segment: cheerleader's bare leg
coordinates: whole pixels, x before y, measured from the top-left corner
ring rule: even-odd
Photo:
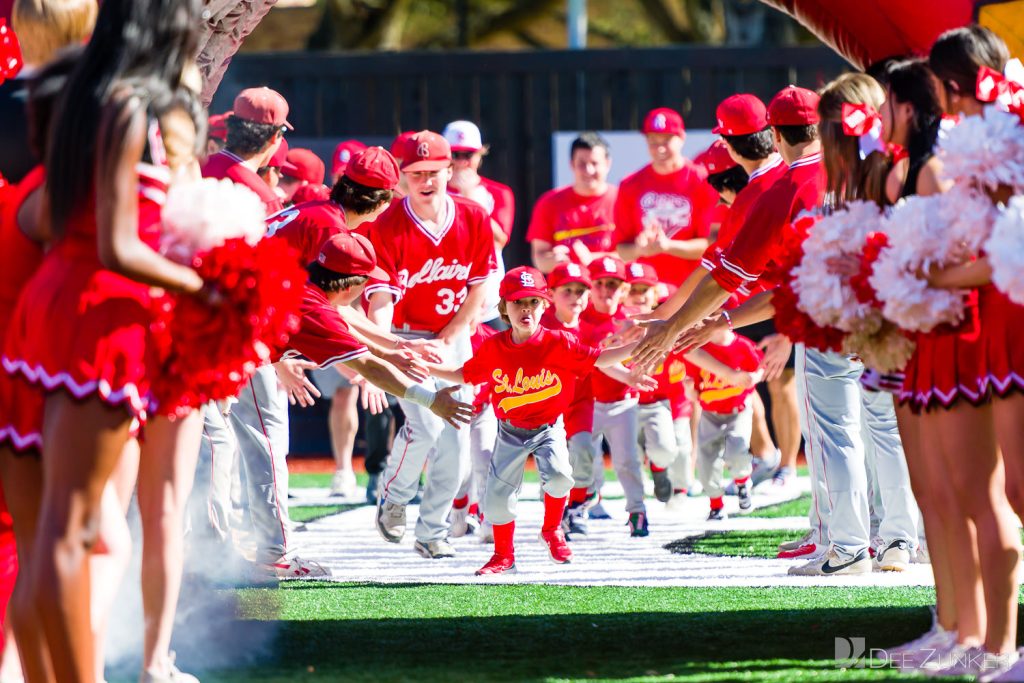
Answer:
[[[55,677],[62,683],[90,682],[96,680],[95,647],[90,613],[91,591],[89,556],[99,536],[101,502],[104,489],[128,441],[132,421],[129,413],[121,407],[113,407],[96,397],[79,400],[62,390],[47,396],[43,432],[43,463],[44,485],[40,519],[31,561],[33,575],[30,593],[39,613]]]
[[[138,478],[138,499],[143,532],[142,565],[142,588],[145,629],[143,668],[155,674],[168,676],[171,665],[169,652],[184,563],[184,509],[193,484],[203,425],[202,411],[196,410],[187,417],[172,421],[158,417],[147,425]]]
[[[20,656],[24,677],[29,681],[47,681],[52,679],[45,643],[38,614],[32,601],[30,580],[32,573],[29,567],[37,529],[43,485],[42,463],[41,458],[31,454],[17,455],[9,448],[0,448],[0,481],[3,485],[5,498],[12,517],[19,564],[19,572],[7,611],[17,642],[17,653],[13,648],[4,650],[4,672],[8,672],[8,658]]]

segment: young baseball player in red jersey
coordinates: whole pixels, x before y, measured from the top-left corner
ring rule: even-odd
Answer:
[[[446,363],[460,364],[470,357],[470,330],[477,324],[485,294],[484,283],[495,268],[493,237],[488,212],[476,203],[447,194],[447,184],[451,176],[451,149],[442,136],[423,130],[406,140],[402,168],[410,193],[383,213],[369,231],[379,262],[389,277],[371,282],[366,289],[371,320],[407,338],[440,340]],[[416,527],[416,550],[426,558],[454,557],[454,550],[448,542],[448,517],[460,485],[469,467],[468,430],[456,431],[421,406],[407,400],[400,400],[407,422],[395,440],[378,508],[377,528],[386,541],[399,543],[406,532],[405,507],[417,493],[420,475],[429,457],[430,463]]]
[[[688,470],[692,451],[692,445],[687,427],[685,445],[678,442],[673,417],[673,403],[685,398],[685,385],[681,382],[672,383],[670,376],[674,366],[678,367],[683,362],[679,354],[671,353],[651,372],[657,386],[653,390],[640,393],[637,414],[640,445],[648,459],[654,484],[654,491],[657,501],[668,503],[679,484],[684,491],[688,485],[686,481],[674,482],[670,470],[678,457],[683,459]],[[641,313],[650,313],[657,303],[658,275],[650,263],[632,262],[626,267],[626,279],[630,287],[627,302],[631,308]]]
[[[710,498],[710,512],[707,521],[719,521],[726,518],[723,500],[723,467],[727,466],[735,482],[741,512],[750,511],[752,504],[748,483],[753,461],[749,450],[752,422],[750,396],[761,377],[759,366],[761,354],[750,340],[727,329],[716,332],[704,347],[685,356],[690,374],[696,378],[702,412],[698,432],[698,448],[697,471],[705,492]]]
[[[570,161],[574,176],[573,185],[548,191],[536,203],[527,233],[527,239],[531,244],[533,263],[541,272],[549,272],[559,263],[570,261],[587,265],[593,260],[602,256],[614,254],[614,208],[618,189],[607,182],[611,161],[609,144],[598,133],[584,132],[572,142],[570,150]]]
[[[568,563],[572,556],[560,525],[573,480],[562,416],[572,398],[577,378],[595,366],[606,366],[619,363],[627,357],[632,345],[603,350],[584,344],[567,332],[543,328],[541,318],[551,299],[543,274],[531,267],[520,267],[508,272],[502,282],[500,307],[503,317],[512,328],[484,341],[477,353],[457,371],[435,371],[452,381],[476,383],[486,382],[491,385],[491,403],[499,420],[499,427],[485,494],[484,515],[493,525],[496,553],[476,574],[494,574],[515,570],[513,540],[517,501],[527,457],[533,453],[541,477],[545,510],[540,539],[548,546],[551,559],[557,563]]]
[[[667,108],[657,108],[648,113],[641,129],[646,138],[651,163],[622,180],[615,206],[616,241],[618,253],[625,261],[638,260],[653,266],[662,281],[679,285],[699,266],[701,256],[709,245],[709,234],[713,210],[718,202],[718,195],[705,181],[702,171],[682,155],[685,136],[683,119],[678,112]]]
[[[648,524],[645,507],[638,438],[638,391],[627,385],[602,373],[592,373],[591,380],[595,401],[593,427],[594,451],[599,465],[603,439],[607,439],[611,450],[612,462],[619,481],[625,491],[631,536],[638,537],[648,536]],[[590,305],[581,318],[582,339],[585,343],[599,345],[618,331],[628,316],[621,306],[629,292],[625,265],[619,258],[609,256],[594,260],[589,267],[594,284]],[[602,471],[598,471],[594,488],[599,492]]]

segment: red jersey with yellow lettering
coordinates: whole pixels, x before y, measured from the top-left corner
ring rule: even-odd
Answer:
[[[682,354],[670,352],[650,375],[659,384],[655,390],[648,392],[641,392],[639,396],[639,404],[644,405],[655,403],[663,400],[678,401],[678,394],[682,394],[685,401],[685,386],[683,382],[686,372]]]
[[[745,405],[747,398],[755,389],[734,386],[715,375],[687,361],[687,371],[694,379],[699,395],[699,403],[704,410],[715,413],[729,413],[737,411]],[[751,340],[741,335],[735,334],[732,342],[726,345],[706,344],[701,349],[731,369],[753,372],[757,370],[762,355]]]
[[[614,314],[599,313],[591,304],[581,315],[581,339],[584,343],[598,347],[618,330],[620,323],[628,317],[621,306]],[[611,403],[638,396],[638,391],[606,375],[598,370],[591,374],[591,385],[594,399],[599,402],[606,403]]]
[[[470,286],[483,283],[496,268],[493,238],[489,214],[476,202],[449,195],[443,223],[436,234],[428,229],[414,213],[408,198],[395,202],[372,224],[361,226],[375,248],[378,264],[390,277],[385,281],[371,280],[364,291],[367,297],[376,292],[388,292],[396,301],[392,323],[397,329],[406,326],[411,330],[438,333],[450,322],[465,300]]]
[[[542,195],[535,205],[527,233],[527,241],[541,240],[554,245],[569,245],[579,239],[591,252],[613,252],[615,228],[614,210],[617,197],[617,188],[610,184],[605,194],[594,196],[584,196],[575,192],[571,186],[551,190]],[[570,250],[570,258],[575,262],[580,262],[574,251]]]
[[[267,236],[282,239],[299,252],[301,265],[305,266],[317,260],[324,243],[333,236],[347,229],[345,214],[341,206],[330,200],[308,202],[290,207],[270,216],[267,220],[268,227]]]
[[[531,338],[520,344],[513,342],[511,329],[484,340],[477,352],[463,367],[463,378],[471,384],[489,382],[491,389],[491,403],[498,419],[508,421],[515,427],[533,429],[555,422],[565,411],[572,399],[577,378],[591,369],[600,353],[599,349],[583,344],[569,333],[540,327]]]
[[[321,367],[327,367],[335,363],[350,361],[370,353],[368,348],[351,334],[350,328],[320,288],[310,283],[306,283],[300,308],[301,321],[299,330],[290,336],[283,358],[302,356],[316,363]]]
[[[594,405],[594,400],[591,385],[590,377],[593,372],[601,372],[597,369],[580,376],[577,380],[572,400],[564,413],[564,421],[567,439],[580,432],[592,432]],[[540,323],[548,329],[562,331],[572,335],[579,339],[581,332],[579,322],[574,326],[569,326],[558,319],[553,305],[545,310]]]
[[[659,224],[668,238],[675,240],[688,240],[708,237],[714,208],[719,200],[718,193],[703,179],[695,166],[687,161],[683,168],[670,174],[657,174],[650,164],[621,181],[615,206],[615,243],[633,243],[648,224]],[[687,260],[666,253],[637,259],[653,266],[662,282],[680,285],[699,264],[699,259]]]

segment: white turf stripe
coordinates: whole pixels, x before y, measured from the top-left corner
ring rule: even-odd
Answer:
[[[590,522],[591,536],[571,544],[575,557],[570,565],[555,565],[547,559],[546,550],[537,540],[542,511],[537,484],[525,487],[516,528],[516,557],[519,574],[482,579],[473,573],[487,561],[493,549],[473,536],[451,540],[459,555],[455,559],[425,560],[412,550],[417,507],[408,506],[408,530],[402,544],[390,544],[381,539],[374,526],[375,508],[366,506],[308,524],[308,531],[295,535],[302,557],[318,561],[333,571],[333,581],[400,583],[539,583],[564,585],[695,586],[930,585],[932,573],[927,565],[913,565],[909,572],[848,577],[789,577],[786,569],[803,563],[799,560],[754,559],[672,554],[663,545],[701,533],[706,529],[806,529],[806,518],[756,518],[735,516],[712,526],[705,521],[708,503],[705,497],[687,499],[678,511],[648,498],[651,535],[647,538],[629,538],[623,500],[605,500],[604,505],[614,519]],[[298,489],[295,504],[309,504],[314,498],[312,489]],[[809,483],[805,478],[789,492],[789,499],[808,489]],[[726,497],[727,512],[736,513],[736,498]],[[755,506],[777,501],[755,494]],[[329,502],[325,489],[319,496]]]

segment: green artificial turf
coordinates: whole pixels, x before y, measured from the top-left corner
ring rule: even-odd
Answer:
[[[297,505],[289,507],[289,516],[293,522],[311,522],[322,518],[351,510],[361,506],[358,504],[344,504],[342,505],[306,506]]]
[[[667,546],[672,552],[683,554],[699,554],[734,557],[775,558],[778,553],[778,544],[798,538],[804,533],[798,530],[738,530],[736,531],[706,531],[703,535],[675,541]]]
[[[762,518],[799,517],[807,518],[809,512],[811,501],[810,494],[804,494],[795,499],[781,503],[757,508],[747,516],[753,517]]]
[[[892,670],[838,669],[834,659],[835,637],[866,636],[868,647],[885,647],[911,639],[927,629],[934,592],[926,588],[782,588],[679,588],[573,587],[542,585],[385,585],[290,582],[277,589],[243,589],[234,593],[246,638],[259,644],[264,659],[249,666],[203,673],[203,683],[246,681],[282,683],[286,681],[564,681],[587,680],[660,681],[795,681],[884,680],[893,678]]]
[[[320,473],[310,472],[308,473],[289,473],[289,488],[330,488],[333,472]],[[358,486],[365,488],[369,476],[364,472],[359,472],[356,476]]]

